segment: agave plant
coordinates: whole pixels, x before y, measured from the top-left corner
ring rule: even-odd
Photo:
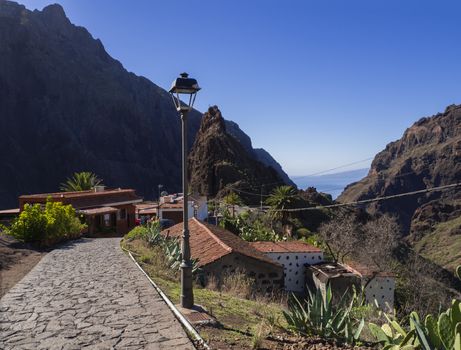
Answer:
[[[350,302],[347,301],[351,294],[346,293],[342,296],[338,303],[334,304],[332,300],[332,291],[330,285],[328,285],[324,296],[318,287],[314,293],[309,290],[308,299],[302,303],[294,294],[288,306],[289,308],[288,312],[283,312],[286,319],[290,330],[296,333],[308,336],[315,335],[325,338],[330,338],[342,341],[350,344],[354,344],[360,339],[360,335],[364,326],[364,319],[357,320],[353,318],[351,312],[358,299],[354,289]]]
[[[147,233],[144,238],[150,246],[156,245],[161,247],[167,260],[167,264],[170,268],[175,270],[180,268],[182,260],[182,255],[179,241],[176,239],[166,237],[161,234],[161,230],[160,223],[157,221],[150,223],[147,227]],[[192,269],[193,273],[199,270],[198,259],[191,259]]]
[[[161,243],[165,238],[161,235],[161,231],[160,222],[158,221],[153,221],[155,222],[148,223],[147,226],[147,232],[145,238],[145,239],[149,245],[157,245]]]
[[[181,251],[180,244],[177,239],[170,239],[166,238],[162,245],[164,250],[165,255],[167,259],[168,266],[172,269],[180,269],[182,261],[182,255]],[[198,259],[191,259],[192,270],[193,274],[200,270],[198,263]]]
[[[419,316],[415,311],[410,314],[410,328],[408,331],[389,315],[384,314],[388,322],[384,324],[380,327],[375,324],[370,323],[369,326],[371,332],[382,345],[385,350],[413,349],[434,350],[432,349],[445,350],[461,350],[461,300],[453,300],[450,308],[444,312],[440,313],[438,317],[428,314],[422,323]],[[456,274],[461,280],[461,265],[456,270]]]

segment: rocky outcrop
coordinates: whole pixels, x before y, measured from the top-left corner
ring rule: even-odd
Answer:
[[[285,172],[282,167],[272,156],[269,152],[262,148],[253,148],[251,139],[240,128],[238,124],[232,121],[226,120],[226,129],[227,133],[236,138],[242,145],[246,149],[248,153],[265,165],[271,167],[275,170],[285,183],[290,185],[294,187],[297,187],[293,181],[289,177]]]
[[[226,124],[218,107],[211,107],[204,115],[194,144],[189,156],[190,187],[192,192],[196,192],[213,197],[222,197],[230,192],[235,191],[249,203],[258,203],[261,197],[250,194],[260,192],[262,184],[268,184],[264,188],[268,191],[275,187],[285,183],[274,169],[254,159],[252,154],[233,136],[226,131]]]
[[[86,29],[72,24],[66,16],[61,5],[50,5],[39,11],[29,11],[24,6],[8,1],[0,0],[0,208],[17,206],[17,195],[31,193],[57,191],[59,184],[76,171],[92,171],[99,175],[107,186],[135,188],[141,196],[152,197],[154,188],[161,183],[167,191],[181,191],[181,151],[180,120],[167,92],[147,79],[126,71],[120,62],[109,56],[100,40],[94,39]],[[201,119],[201,113],[193,110],[189,115],[189,147],[193,144]]]
[[[347,202],[415,191],[431,187],[448,185],[461,182],[461,106],[453,105],[448,107],[444,112],[428,118],[423,118],[407,129],[401,139],[387,145],[385,150],[376,155],[368,175],[360,181],[347,186],[343,193],[339,196],[338,201]],[[450,221],[454,226],[449,232],[459,232],[456,222],[460,215],[461,195],[461,187],[445,191],[431,192],[387,200],[370,204],[366,208],[372,213],[387,213],[395,216],[402,227],[409,241],[415,246],[424,249],[423,245],[420,241],[440,229],[439,224]],[[430,248],[441,252],[440,244]],[[461,248],[461,236],[458,236],[459,242]],[[458,255],[458,262],[461,262],[461,255]],[[432,238],[437,241],[437,236]],[[422,249],[421,254],[425,255]]]

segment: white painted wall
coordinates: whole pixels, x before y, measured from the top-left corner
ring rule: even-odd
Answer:
[[[283,265],[284,269],[284,277],[285,291],[303,292],[305,289],[305,270],[304,265],[306,264],[313,265],[324,261],[323,252],[287,252],[281,253],[273,252],[269,252],[264,254],[272,260]]]
[[[197,207],[197,219],[203,221],[208,218],[208,212],[207,197],[203,196],[198,198],[191,201],[189,201],[189,211],[190,213],[192,208],[192,213],[193,215],[194,211],[193,205],[195,204]]]
[[[190,218],[194,217],[194,204],[197,205],[197,219],[203,221],[208,217],[208,210],[207,201],[201,202],[188,201],[188,217]],[[161,208],[160,206],[160,210],[159,217],[160,219],[164,219],[162,213],[164,212],[168,212],[177,211],[182,212],[182,208]]]
[[[369,283],[365,290],[365,295],[367,303],[374,305],[375,298],[378,304],[381,309],[389,311],[393,310],[394,303],[395,280],[393,277],[377,276]],[[363,280],[363,284],[365,284],[366,280]]]

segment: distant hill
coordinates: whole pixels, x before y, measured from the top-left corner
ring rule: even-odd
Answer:
[[[346,186],[363,178],[368,172],[369,168],[363,168],[359,169],[341,172],[329,174],[314,176],[292,176],[293,180],[299,188],[305,189],[309,187],[314,187],[320,192],[331,194],[334,199],[340,195]]]
[[[151,198],[158,184],[162,184],[168,192],[179,191],[181,187],[181,149],[180,122],[168,92],[146,79],[129,72],[106,52],[100,40],[94,39],[86,29],[72,24],[66,16],[62,7],[56,4],[45,7],[42,11],[30,11],[15,2],[0,0],[0,208],[17,206],[17,197],[21,194],[57,191],[60,183],[75,171],[92,171],[102,178],[107,186],[135,188],[140,195]],[[200,125],[201,113],[193,110],[189,115],[189,148],[193,143]],[[240,140],[249,137],[236,126],[235,133]],[[266,162],[275,162],[271,157]],[[275,169],[284,174],[282,169]]]
[[[445,111],[434,116],[421,119],[405,131],[401,139],[391,143],[374,158],[368,175],[358,182],[350,184],[338,198],[339,202],[347,202],[397,194],[433,187],[461,183],[461,105],[450,105]],[[376,202],[365,207],[370,213],[386,213],[395,217],[402,227],[407,240],[424,256],[444,267],[451,268],[461,263],[461,186],[447,191],[432,192]]]

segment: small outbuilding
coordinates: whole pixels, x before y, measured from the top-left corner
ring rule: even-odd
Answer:
[[[322,250],[306,243],[299,241],[283,241],[279,242],[252,242],[250,245],[265,255],[269,259],[282,265],[284,269],[284,282],[285,290],[296,292],[303,292],[306,290],[305,273],[305,266],[321,263],[324,259]]]
[[[395,277],[392,273],[384,272],[377,269],[368,267],[354,263],[348,264],[341,264],[332,262],[309,266],[306,270],[306,277],[309,287],[316,287],[325,292],[327,284],[330,284],[334,299],[340,298],[345,292],[355,287],[358,293],[363,286],[366,302],[370,304],[375,304],[375,299],[380,308],[386,310],[392,310],[394,305]]]
[[[195,218],[191,218],[189,222],[191,257],[198,260],[199,265],[203,271],[205,279],[213,276],[219,280],[226,273],[232,273],[240,271],[255,279],[259,289],[265,291],[273,289],[279,289],[283,287],[283,266],[269,258],[236,235],[220,227],[212,225],[202,222]],[[162,234],[180,239],[183,228],[182,222],[163,231]]]

